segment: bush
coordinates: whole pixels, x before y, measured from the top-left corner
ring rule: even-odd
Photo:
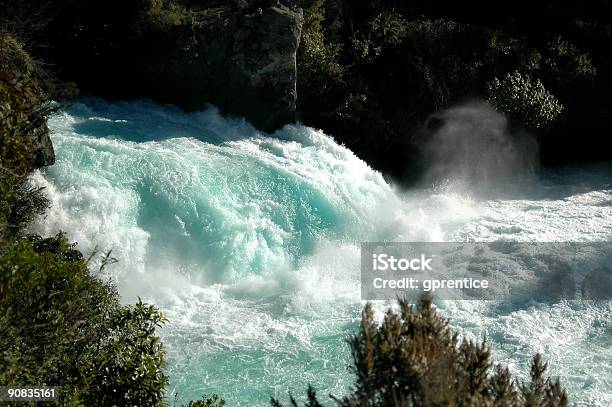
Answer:
[[[43,91],[38,82],[39,63],[30,56],[13,36],[4,32],[0,32],[0,126],[0,245],[6,244],[20,234],[30,221],[43,212],[48,203],[40,189],[32,187],[25,176],[35,168],[53,161],[53,149],[43,144],[47,137],[46,117],[50,109]]]
[[[297,68],[298,72],[297,81],[298,100],[299,108],[304,119],[308,121],[317,119],[313,116],[319,114],[333,116],[333,112],[343,92],[344,83],[343,78],[345,68],[338,62],[342,48],[341,44],[333,40],[328,31],[331,27],[326,27],[327,0],[315,0],[309,8],[305,9],[302,37],[298,51],[297,62]]]
[[[580,51],[576,46],[563,39],[559,36],[552,41],[551,40],[546,49],[546,57],[543,64],[547,79],[558,83],[562,85],[570,85],[573,80],[596,78],[597,71],[593,64],[589,55]]]
[[[162,345],[155,333],[155,328],[163,323],[163,317],[156,308],[139,302],[132,307],[122,306],[117,293],[113,286],[92,276],[81,253],[61,235],[45,239],[35,236],[21,239],[3,250],[0,260],[0,382],[6,385],[61,385],[61,404],[82,405],[161,405],[167,378],[162,369],[164,365],[164,354]]]
[[[173,1],[163,0],[150,0],[148,6],[143,13],[144,23],[153,25],[154,27],[165,28],[182,25],[192,18],[191,13],[183,6]]]
[[[486,47],[487,31],[480,28],[447,20],[439,20],[418,20],[407,23],[407,32],[405,40],[400,49],[404,55],[403,60],[404,66],[408,68],[406,73],[421,104],[427,107],[421,114],[427,115],[447,107],[458,98],[477,92],[479,84],[479,74],[482,67],[482,62],[479,55]],[[401,77],[397,76],[396,80],[401,82]]]
[[[224,407],[226,402],[217,395],[213,395],[210,397],[204,396],[199,400],[195,401],[191,401],[187,404],[182,407]]]
[[[520,124],[528,128],[536,129],[545,127],[551,124],[562,111],[563,107],[559,102],[544,86],[539,80],[532,80],[530,76],[524,75],[517,71],[505,75],[502,79],[495,78],[487,85],[488,100],[496,107],[503,112],[518,120]]]
[[[418,168],[409,168],[420,159],[421,133],[429,115],[475,98],[487,98],[498,103],[498,108],[514,115],[517,123],[534,130],[540,142],[541,151],[564,161],[576,154],[576,144],[584,151],[583,156],[606,156],[602,143],[607,135],[606,124],[610,120],[611,67],[609,55],[611,28],[594,16],[604,15],[609,5],[584,5],[578,14],[570,13],[564,7],[548,2],[536,7],[501,7],[496,10],[455,6],[447,2],[401,2],[386,0],[351,2],[340,0],[301,0],[300,4],[305,8],[305,25],[298,60],[298,111],[304,124],[324,129],[374,167],[400,179],[418,176]],[[588,143],[574,143],[577,133],[588,135]],[[564,139],[563,147],[549,148]]]
[[[352,369],[356,376],[356,381],[351,394],[341,399],[333,398],[337,405],[346,407],[369,406],[520,406],[567,406],[567,394],[558,382],[544,377],[546,367],[538,354],[533,358],[530,383],[518,383],[512,379],[508,369],[498,366],[492,372],[489,347],[484,341],[480,344],[465,340],[459,342],[458,335],[450,329],[447,322],[437,314],[430,301],[424,298],[415,308],[401,300],[399,314],[389,310],[380,325],[375,324],[371,305],[367,305],[363,312],[359,332],[349,339],[353,360]],[[307,407],[321,406],[313,389],[309,388],[307,394]],[[283,405],[273,398],[272,406],[279,407]],[[297,407],[299,403],[291,396],[291,405]]]
[[[41,188],[33,187],[26,177],[17,175],[11,171],[0,167],[0,247],[2,247],[21,235],[23,231],[37,216],[42,215],[48,206],[48,199],[45,197]]]
[[[74,244],[69,244],[64,236],[60,234],[51,238],[31,236],[0,247],[0,382],[4,385],[38,385],[61,386],[60,404],[75,406],[113,406],[122,405],[163,406],[168,379],[163,370],[165,359],[164,348],[154,330],[165,322],[162,314],[153,306],[139,302],[132,306],[121,306],[118,294],[112,285],[93,276],[87,268],[87,263]],[[226,404],[219,396],[214,396],[190,403],[189,407],[220,407]]]
[[[0,32],[0,58],[3,62],[0,66],[0,147],[0,167],[11,170],[18,174],[23,175],[35,168],[52,163],[54,159],[53,150],[44,144],[48,137],[46,119],[51,110],[50,104],[38,80],[39,63],[30,56],[13,36],[7,33]]]

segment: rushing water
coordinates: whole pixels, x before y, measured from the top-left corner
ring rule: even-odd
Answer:
[[[433,189],[398,191],[348,150],[320,132],[303,126],[289,126],[268,137],[241,120],[222,118],[214,108],[191,114],[144,102],[112,103],[91,99],[56,114],[49,120],[58,163],[33,178],[37,184],[45,187],[53,206],[34,228],[47,235],[64,229],[86,255],[96,247],[112,250],[119,263],[107,269],[117,283],[125,303],[141,297],[160,306],[170,321],[161,332],[168,352],[171,391],[182,401],[217,392],[232,405],[265,406],[271,394],[285,399],[289,391],[301,396],[309,382],[323,394],[343,395],[351,386],[350,357],[344,338],[356,329],[361,308],[359,285],[359,242],[382,240],[407,241],[600,241],[612,238],[612,166],[603,166],[542,173],[526,187],[483,199],[449,183]],[[515,374],[526,378],[530,356],[539,350],[550,363],[550,374],[561,377],[574,404],[612,405],[612,305],[611,301],[516,305],[492,302],[447,302],[437,304],[454,326],[470,337],[486,337],[492,342],[495,360],[507,364]],[[375,308],[381,313],[386,305],[380,302]]]

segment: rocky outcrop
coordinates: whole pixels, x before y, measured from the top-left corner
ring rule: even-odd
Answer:
[[[142,70],[152,83],[159,80],[159,99],[179,105],[188,109],[199,109],[205,103],[216,104],[226,113],[244,117],[260,129],[271,131],[296,120],[296,55],[302,28],[302,11],[280,5],[274,7],[258,8],[250,12],[221,14],[216,17],[209,18],[200,26],[182,25],[165,32],[155,31],[147,41],[166,45],[164,49],[147,58]]]
[[[296,53],[300,39],[303,20],[302,11],[276,2],[263,3],[212,7],[203,9],[171,10],[157,10],[153,16],[150,11],[142,21],[136,24],[140,27],[136,35],[125,36],[115,45],[102,44],[95,55],[82,45],[84,51],[78,59],[66,52],[71,61],[58,63],[69,70],[67,77],[75,81],[87,93],[112,99],[150,98],[158,102],[175,104],[186,110],[200,110],[208,103],[218,106],[224,113],[244,117],[260,129],[271,131],[296,120]]]
[[[232,39],[232,43],[223,65],[230,69],[231,74],[224,85],[228,92],[221,104],[228,109],[246,117],[257,126],[271,131],[281,125],[296,121],[296,103],[297,99],[296,80],[297,73],[296,62],[296,53],[299,43],[302,26],[302,12],[292,10],[286,7],[271,7],[239,17]]]
[[[52,142],[49,134],[49,130],[47,126],[47,119],[46,115],[41,115],[37,117],[38,122],[35,128],[32,132],[32,136],[30,146],[31,162],[34,168],[39,168],[52,165],[55,163],[55,154]]]

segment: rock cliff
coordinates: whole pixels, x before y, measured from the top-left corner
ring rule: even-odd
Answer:
[[[158,102],[174,104],[186,110],[200,110],[208,103],[218,106],[226,114],[244,117],[261,130],[272,131],[296,120],[296,54],[302,30],[303,18],[301,9],[274,2],[234,4],[230,1],[206,6],[168,9],[164,2],[159,8],[136,12],[121,11],[127,23],[107,28],[99,21],[117,21],[88,14],[90,32],[79,31],[79,23],[72,21],[58,22],[55,31],[60,33],[51,60],[61,67],[65,79],[75,81],[84,93],[111,99],[150,98]]]
[[[260,129],[271,131],[296,120],[296,53],[299,43],[303,19],[301,10],[296,10],[281,5],[242,13],[231,13],[210,17],[200,24],[182,24],[174,26],[167,30],[156,28],[147,32],[140,40],[139,49],[149,50],[148,54],[139,59],[142,63],[138,75],[147,83],[142,93],[160,101],[173,103],[189,110],[201,108],[205,103],[215,104],[228,114],[244,117]]]

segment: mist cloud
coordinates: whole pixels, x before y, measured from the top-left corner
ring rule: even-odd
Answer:
[[[433,115],[428,119],[426,139],[424,146],[425,171],[423,181],[427,184],[436,184],[448,182],[461,185],[469,189],[481,191],[488,190],[506,183],[516,183],[528,179],[534,174],[538,164],[538,146],[534,137],[524,132],[511,130],[506,117],[485,102],[476,101],[449,109]]]

